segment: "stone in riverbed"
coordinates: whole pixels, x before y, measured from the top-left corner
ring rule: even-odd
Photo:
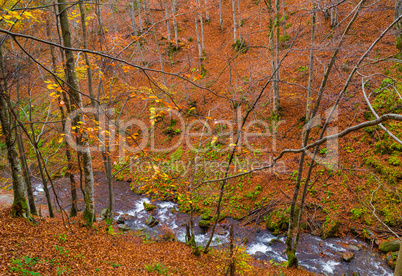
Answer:
[[[350,262],[353,258],[355,254],[352,252],[347,252],[342,254],[342,259],[347,262]]]
[[[271,246],[275,244],[284,244],[281,240],[277,239],[272,239],[269,243],[270,247]]]
[[[144,209],[147,211],[152,211],[156,209],[157,207],[157,206],[150,204],[149,204],[145,202],[143,202]]]
[[[105,220],[107,218],[109,211],[106,207],[105,209],[103,209],[101,210],[101,214],[100,215],[102,220]]]
[[[254,253],[254,258],[258,260],[263,260],[267,257],[266,254],[262,253],[264,252],[258,251]]]
[[[350,245],[349,244],[348,249],[354,251],[359,251],[360,249],[360,248],[354,245]]]
[[[380,251],[387,252],[394,252],[399,251],[400,247],[400,242],[396,240],[392,240],[394,241],[385,241],[381,243],[380,242],[379,249]]]
[[[153,227],[159,224],[159,221],[152,216],[149,216],[147,220],[146,219],[145,224],[152,228]]]
[[[117,226],[119,230],[123,231],[127,231],[132,230],[125,224],[118,224]]]
[[[116,221],[117,224],[124,224],[125,220],[126,222],[126,217],[123,215],[119,216],[119,217]]]

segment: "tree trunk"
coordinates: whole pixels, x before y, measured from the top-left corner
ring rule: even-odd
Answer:
[[[396,24],[395,28],[396,30],[395,34],[396,44],[396,48],[400,51],[402,51],[402,22],[401,20]],[[395,19],[396,19],[402,15],[402,0],[396,0],[395,9]]]
[[[167,32],[168,37],[168,41],[171,41],[171,32],[169,20],[169,13],[167,0],[164,0],[165,17]]]
[[[85,203],[84,218],[88,226],[91,226],[95,218],[94,199],[94,182],[91,155],[88,144],[87,136],[85,132],[83,132],[80,142],[81,147],[80,149],[82,153],[85,179],[85,192],[84,199]],[[81,95],[79,91],[78,82],[75,69],[74,53],[71,50],[65,49],[66,59],[67,82],[69,85],[69,95],[72,100],[70,101],[76,105],[76,108],[81,108],[82,104]],[[70,28],[68,20],[67,8],[65,0],[58,0],[58,5],[60,16],[60,23],[63,39],[64,46],[68,48],[72,48],[72,44]],[[82,122],[84,121],[83,115],[81,113],[77,119]],[[77,127],[77,120],[74,120],[73,125]]]
[[[238,38],[241,42],[241,28],[242,24],[241,15],[241,9],[240,2],[242,1],[238,0],[238,16],[237,20],[238,24],[237,22],[238,26],[237,24],[238,30]]]
[[[5,136],[5,140],[7,151],[7,156],[9,165],[11,169],[12,178],[12,182],[14,197],[11,214],[12,217],[23,217],[27,218],[31,215],[29,209],[25,195],[25,184],[21,172],[21,168],[19,163],[18,156],[14,134],[11,127],[8,108],[12,108],[7,104],[6,98],[8,95],[8,88],[3,60],[3,55],[0,47],[0,68],[2,76],[2,80],[0,83],[0,121],[3,134]]]
[[[275,76],[276,74],[275,79],[274,85],[275,85],[274,95],[275,93],[274,102],[274,108],[273,113],[278,116],[279,115],[280,107],[279,83],[280,79],[280,70],[279,66],[280,60],[279,52],[280,34],[279,22],[280,20],[280,4],[279,0],[276,0],[275,7],[276,5],[276,25],[275,23],[276,35],[275,53],[276,59],[276,64],[275,71],[276,69]]]
[[[400,247],[397,260],[396,263],[395,271],[394,272],[394,276],[402,276],[402,246],[400,246]]]
[[[140,31],[142,34],[143,30],[143,27],[141,13],[142,8],[141,7],[142,5],[140,0],[137,0],[136,3],[137,3],[138,19]]]
[[[221,31],[225,30],[224,29],[223,21],[222,12],[222,0],[219,0],[219,19]]]
[[[77,205],[78,201],[77,193],[76,188],[76,184],[73,172],[74,163],[73,162],[70,145],[67,142],[65,145],[65,150],[67,161],[67,171],[69,176],[70,182],[71,203],[70,216],[73,217],[77,215],[78,209]],[[66,93],[61,93],[63,98],[64,104],[63,106],[61,103],[61,97],[58,97],[59,108],[61,115],[62,122],[61,122],[63,134],[66,130],[66,124],[65,122],[66,118],[66,114],[63,107],[64,105],[65,107],[68,114],[70,111],[70,104],[67,98]],[[54,47],[50,45],[50,51],[52,62],[52,71],[56,74],[56,57],[54,51]],[[51,36],[49,20],[47,20],[47,32],[48,40],[51,41]],[[63,51],[61,51],[62,59],[64,59]],[[55,81],[58,82],[58,81],[55,77]]]
[[[172,8],[173,24],[175,40],[175,46],[177,50],[179,46],[178,43],[178,27],[177,20],[175,16],[176,12],[177,0],[172,0]]]
[[[132,0],[130,3],[129,10],[129,14],[130,16],[132,29],[135,36],[138,36],[138,31],[136,26],[135,17],[135,9],[134,0]]]
[[[237,29],[236,12],[236,0],[232,0],[232,5],[233,21],[233,25],[234,39],[234,43],[236,43],[237,39]]]
[[[21,130],[21,126],[17,125],[16,129],[16,133],[15,133],[18,146],[19,156],[19,157],[21,164],[24,179],[28,196],[28,200],[31,214],[36,215],[37,215],[37,209],[36,211],[35,201],[33,193],[31,180],[30,178],[30,174],[26,158],[24,146],[22,136]],[[16,108],[18,111],[19,102],[19,83],[17,83],[16,85],[17,95],[17,99]],[[19,116],[19,111],[16,115]]]
[[[311,100],[312,90],[313,76],[314,56],[314,50],[315,32],[316,18],[316,14],[315,10],[316,6],[315,0],[313,0],[313,9],[312,24],[311,33],[310,56],[309,71],[308,88],[307,92],[306,109],[306,115],[305,119],[306,123],[309,119],[310,121],[311,107]]]
[[[208,0],[205,0],[206,12],[206,22],[209,23],[210,21],[210,17],[207,6],[208,4]]]
[[[337,0],[331,0],[331,6],[330,10],[331,26],[332,28],[336,26],[338,22],[338,5]]]

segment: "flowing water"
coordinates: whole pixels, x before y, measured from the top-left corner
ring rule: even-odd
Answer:
[[[352,275],[356,273],[362,275],[393,275],[393,272],[377,252],[370,250],[370,245],[365,242],[351,238],[331,238],[323,240],[319,237],[308,234],[301,234],[297,256],[299,260],[299,264],[307,270],[315,273],[327,275]],[[125,214],[132,217],[125,222],[131,229],[145,231],[149,236],[157,235],[165,228],[170,229],[176,236],[179,241],[185,242],[185,225],[189,219],[189,215],[178,212],[177,204],[165,201],[151,201],[144,196],[137,195],[131,191],[127,182],[115,181],[114,184],[116,217]],[[242,241],[247,237],[247,252],[258,259],[279,263],[286,260],[284,238],[276,236],[265,230],[260,231],[254,228],[247,227],[232,219],[226,219],[224,223],[220,223],[217,228],[215,237],[212,246],[228,246],[230,224],[234,224],[236,241]],[[104,176],[100,173],[96,173],[95,197],[96,201],[96,210],[99,214],[102,209],[107,207],[107,188]],[[68,208],[69,192],[69,180],[65,178],[55,181],[57,192],[63,207]],[[151,228],[144,223],[151,214],[144,209],[143,202],[150,203],[159,207],[152,212],[152,216],[158,220],[159,224]],[[203,234],[198,226],[199,218],[195,218],[195,232],[197,245],[205,245],[209,237],[209,233]],[[35,193],[41,197],[40,201],[44,204],[43,188],[39,180],[34,181]],[[341,255],[346,252],[355,252],[355,257],[349,262],[341,261]]]

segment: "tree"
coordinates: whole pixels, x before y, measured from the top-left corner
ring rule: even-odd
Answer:
[[[402,51],[402,21],[398,21],[398,22],[395,27],[396,31],[395,34],[396,44],[396,48],[400,51]],[[400,0],[396,0],[395,7],[395,19],[399,18],[402,14],[402,1]]]
[[[1,76],[2,81],[0,83],[0,119],[2,132],[5,137],[5,142],[7,150],[7,156],[11,171],[14,197],[11,214],[12,217],[22,217],[26,218],[30,217],[30,212],[26,198],[25,184],[23,178],[21,168],[19,163],[18,154],[16,147],[17,144],[14,132],[12,129],[11,119],[9,114],[11,109],[8,92],[7,75],[3,57],[3,53],[0,45],[0,67],[2,78]]]
[[[74,53],[67,48],[72,48],[71,32],[68,19],[67,8],[65,0],[58,0],[58,7],[60,15],[60,26],[62,34],[64,46],[67,47],[65,50],[66,62],[66,71],[67,75],[66,82],[69,88],[68,91],[72,102],[78,110],[82,107],[81,93],[78,86],[78,82],[75,69]],[[84,197],[85,203],[84,217],[88,225],[92,225],[92,223],[95,219],[94,192],[94,183],[91,153],[89,149],[87,137],[85,132],[80,133],[77,130],[74,134],[78,136],[83,135],[79,141],[79,145],[81,145],[85,178],[85,193]],[[77,129],[77,125],[79,128],[80,122],[84,122],[84,115],[80,112],[78,116],[74,120],[73,126]]]

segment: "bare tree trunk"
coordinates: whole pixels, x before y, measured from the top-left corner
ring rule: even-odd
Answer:
[[[396,44],[396,48],[400,51],[402,51],[402,22],[401,20],[396,24],[395,28],[396,30],[395,34]],[[396,0],[395,7],[395,19],[399,18],[402,14],[402,0]]]
[[[280,102],[279,97],[279,68],[276,67],[279,66],[278,47],[278,32],[274,32],[278,30],[277,23],[274,22],[278,20],[274,20],[272,15],[273,11],[272,4],[271,0],[267,0],[267,5],[268,11],[270,15],[269,20],[269,27],[270,31],[269,40],[269,45],[271,56],[271,61],[272,75],[273,73],[272,80],[273,102],[273,110],[272,115],[279,115]],[[276,19],[280,16],[278,14],[278,10],[277,8]],[[275,45],[275,35],[277,39],[277,41]],[[278,3],[278,0],[275,1]]]
[[[82,133],[82,138],[80,142],[82,154],[85,179],[85,194],[84,199],[85,203],[84,218],[88,226],[91,226],[95,218],[94,197],[94,182],[92,164],[91,154],[89,149],[87,136],[84,130]],[[66,59],[67,78],[67,82],[69,85],[69,93],[73,103],[75,104],[78,109],[82,107],[81,95],[79,91],[78,82],[75,69],[74,55],[71,50],[65,49]],[[68,15],[66,9],[67,8],[65,0],[58,0],[58,5],[60,16],[60,23],[63,39],[64,46],[68,48],[72,48],[72,44],[70,28],[68,20]],[[81,113],[77,119],[82,122],[84,121],[83,115]],[[73,125],[77,126],[77,120],[75,120]]]
[[[175,40],[175,46],[177,50],[179,46],[178,43],[178,26],[176,16],[175,17],[176,12],[177,0],[172,0],[172,8],[173,24]]]
[[[300,232],[300,222],[304,206],[305,198],[307,193],[307,189],[314,163],[315,157],[318,151],[318,145],[314,151],[313,158],[308,171],[304,186],[302,198],[301,199],[300,212],[296,222],[297,224],[297,229],[296,236],[293,243],[293,236],[295,217],[295,211],[302,178],[303,166],[305,156],[305,152],[301,153],[294,194],[293,195],[289,217],[289,224],[286,242],[286,251],[288,259],[288,267],[298,266],[298,260],[296,255],[296,251]],[[365,1],[366,0],[362,0],[357,8],[356,12],[346,28],[335,50],[323,77],[314,108],[310,117],[313,118],[318,111],[323,93],[330,73],[345,37],[358,15],[361,8]],[[302,146],[306,145],[309,137],[310,129],[308,126],[302,141]],[[325,129],[320,133],[320,139],[321,139]]]
[[[171,32],[169,20],[169,13],[168,4],[167,0],[164,0],[165,17],[166,25],[167,30],[168,40],[171,41]]]
[[[143,30],[142,17],[141,18],[142,5],[140,0],[136,0],[138,13],[138,19],[140,31],[142,34]]]
[[[67,161],[67,169],[70,181],[70,190],[72,203],[70,211],[70,216],[73,217],[77,215],[78,210],[77,203],[78,203],[77,188],[73,172],[74,164],[71,152],[71,147],[67,142],[65,145],[65,150]],[[63,107],[61,103],[61,97],[57,97],[61,116],[61,120],[62,130],[64,134],[66,130],[66,124],[65,122],[66,118],[66,114]],[[54,51],[54,47],[50,45],[50,51],[52,62],[52,70],[55,74],[56,70],[56,57]],[[61,93],[62,95],[67,114],[70,113],[70,104],[67,98],[66,93]],[[47,32],[48,40],[51,41],[50,23],[47,19]],[[61,51],[62,59],[64,60],[63,50]],[[57,82],[59,81],[56,79],[54,80]]]
[[[282,24],[283,35],[285,36],[287,35],[286,24],[286,1],[284,0],[282,0],[282,20],[281,24]]]
[[[219,19],[221,31],[225,30],[224,29],[223,21],[222,12],[222,0],[219,0]]]
[[[238,0],[238,16],[237,20],[238,24],[237,22],[238,26],[237,24],[238,30],[238,38],[241,42],[241,28],[242,24],[241,15],[241,8],[240,4],[241,0]]]
[[[23,217],[28,218],[30,217],[30,213],[27,201],[25,195],[25,184],[21,172],[21,168],[19,163],[14,134],[11,127],[10,118],[8,109],[12,107],[8,105],[6,99],[8,96],[8,86],[5,71],[2,51],[0,46],[0,68],[2,76],[2,80],[0,83],[0,120],[2,132],[5,137],[5,141],[7,150],[7,156],[9,165],[11,169],[14,198],[12,207],[11,216],[14,217]]]
[[[198,16],[199,15],[195,14],[195,25],[197,41],[199,56],[200,64],[202,61],[202,48],[201,44],[199,31],[198,24]]]
[[[135,36],[138,36],[138,32],[135,20],[135,9],[134,0],[131,0],[129,10],[129,14],[130,16],[132,29]]]
[[[316,10],[316,5],[315,0],[313,0],[313,9],[312,24],[311,33],[310,58],[309,71],[308,88],[307,92],[306,111],[306,115],[305,119],[306,123],[310,118],[311,110],[311,100],[312,90],[313,76],[314,56],[314,49],[315,33],[316,17],[316,13],[315,8]]]
[[[234,39],[234,43],[236,43],[237,39],[237,29],[236,12],[236,0],[232,0],[232,5],[233,21],[233,25]]]
[[[100,147],[105,171],[108,185],[109,195],[108,218],[110,223],[113,218],[114,202],[114,196],[112,184],[111,165],[109,148],[108,143],[109,145],[108,138],[105,139],[103,135],[99,133],[98,137],[101,147]],[[93,82],[91,66],[88,56],[85,52],[84,57],[87,67],[88,84],[88,88],[89,94],[91,98],[91,102],[93,107],[96,111],[95,115],[95,119],[97,127],[99,127],[100,121],[99,122],[100,114],[100,109],[99,105],[95,99],[95,96],[93,90]],[[85,11],[81,2],[80,1],[79,6],[81,17],[81,25],[83,37],[83,46],[85,50],[87,47],[87,39],[86,20]],[[109,133],[109,121],[108,116],[104,116],[106,124],[105,134]],[[137,2],[137,9],[138,7],[138,0]]]
[[[280,70],[279,66],[280,60],[279,50],[280,38],[280,30],[279,26],[280,16],[280,1],[276,0],[276,22],[275,26],[276,30],[276,39],[275,50],[276,62],[276,66],[275,71],[276,69],[275,75],[276,73],[275,81],[275,88],[274,95],[275,93],[274,106],[274,114],[278,116],[279,115],[280,107],[279,83],[280,79]]]
[[[207,6],[208,6],[208,0],[205,0],[206,12],[206,22],[210,23],[208,22],[210,22],[210,17]]]
[[[331,26],[332,28],[336,26],[338,22],[338,0],[331,0],[331,6],[330,10]]]
[[[31,214],[36,215],[37,215],[37,209],[36,211],[35,201],[33,193],[29,170],[26,158],[23,140],[21,130],[21,126],[18,124],[16,127],[16,133],[15,133],[18,146],[19,156],[20,161],[27,192],[29,205]],[[17,116],[19,116],[20,112],[18,111],[19,107],[19,83],[16,84],[17,95],[16,112]]]
[[[203,20],[203,16],[202,12],[199,12],[198,15],[199,16],[200,28],[201,45],[202,53],[206,52],[205,51],[204,34]],[[201,0],[197,0],[197,4],[199,9],[201,9]]]

